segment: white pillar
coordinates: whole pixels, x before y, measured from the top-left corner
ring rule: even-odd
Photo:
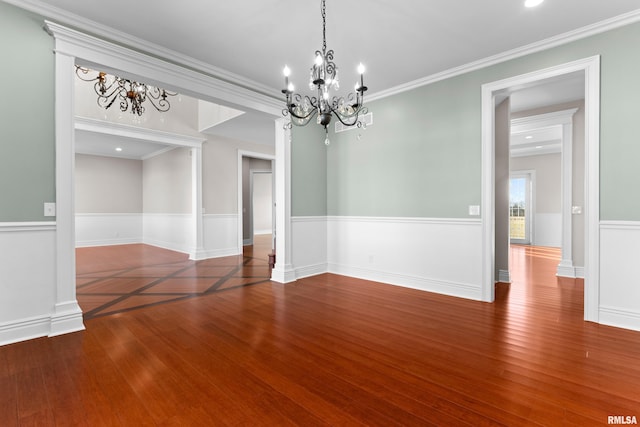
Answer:
[[[287,283],[295,281],[295,272],[292,265],[291,224],[291,129],[284,129],[285,118],[275,120],[275,141],[276,167],[274,172],[275,180],[276,227],[274,231],[276,243],[276,262],[272,272],[272,280],[281,283]]]
[[[573,262],[572,247],[572,228],[573,182],[572,178],[573,174],[573,145],[572,118],[576,110],[572,110],[571,115],[566,119],[569,121],[562,124],[562,144],[561,159],[562,163],[561,168],[562,173],[561,182],[561,193],[562,225],[561,260],[557,267],[557,276],[563,277],[576,278],[576,272]]]
[[[62,52],[59,45],[59,40],[56,39],[55,68],[55,124],[56,166],[56,263],[57,270],[56,281],[55,303],[51,319],[51,329],[49,335],[53,336],[84,329],[81,309],[76,300],[75,229],[74,174],[75,176],[74,123],[74,72],[75,58]]]
[[[190,251],[190,259],[195,260],[205,259],[204,239],[203,210],[202,177],[202,148],[195,147],[191,149],[191,167],[192,177],[191,181],[192,195],[192,248]]]

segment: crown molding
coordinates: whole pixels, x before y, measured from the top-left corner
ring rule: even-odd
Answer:
[[[195,148],[200,148],[202,144],[207,138],[196,137],[152,129],[138,127],[130,125],[104,121],[95,119],[77,116],[75,119],[75,129],[89,132],[120,136],[122,137],[166,144],[176,147],[177,146]]]
[[[382,91],[376,92],[368,96],[369,102],[384,98],[457,76],[531,54],[552,48],[611,30],[640,21],[640,9],[565,33],[514,49],[476,61],[402,84]]]
[[[41,15],[46,19],[53,20],[61,24],[71,26],[76,29],[125,46],[134,46],[145,53],[177,63],[206,75],[258,93],[265,96],[273,97],[281,91],[268,86],[188,56],[181,53],[130,35],[53,6],[34,0],[0,0],[25,10]]]

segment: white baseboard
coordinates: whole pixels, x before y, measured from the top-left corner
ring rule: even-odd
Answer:
[[[85,329],[83,321],[82,311],[77,301],[68,301],[70,302],[56,304],[54,313],[51,317],[51,326],[49,336],[55,336],[80,331]]]
[[[511,283],[510,275],[510,271],[508,270],[499,270],[498,273],[498,282],[505,283]]]
[[[560,277],[573,278],[577,277],[576,273],[576,269],[573,265],[571,260],[561,260],[557,267],[556,272],[556,276]]]
[[[50,331],[50,316],[37,316],[39,317],[28,318],[0,324],[0,346],[28,340],[47,336]]]
[[[328,268],[329,272],[346,276],[414,289],[446,295],[476,300],[481,300],[481,291],[477,286],[466,284],[406,275],[368,269],[361,269],[335,264],[329,264]]]
[[[324,263],[314,265],[310,265],[303,267],[295,269],[295,277],[298,279],[306,277],[309,277],[329,272],[328,264]]]
[[[623,309],[611,307],[600,306],[599,313],[599,320],[601,324],[633,330],[640,331],[640,311],[632,311],[627,309]]]

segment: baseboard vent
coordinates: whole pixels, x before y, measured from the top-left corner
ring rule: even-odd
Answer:
[[[358,129],[358,125],[351,126],[347,126],[343,125],[340,121],[336,121],[335,124],[335,133],[356,129]],[[373,123],[372,112],[370,112],[366,114],[359,117],[359,121],[363,123],[363,124],[367,126],[371,126]]]

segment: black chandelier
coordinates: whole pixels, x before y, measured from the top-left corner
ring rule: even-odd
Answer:
[[[121,78],[116,76],[108,76],[105,72],[100,72],[94,77],[90,76],[91,70],[76,65],[76,74],[81,80],[90,82],[95,81],[94,86],[94,90],[98,96],[97,101],[99,106],[108,109],[118,100],[120,104],[120,110],[124,112],[131,108],[131,113],[140,116],[144,113],[145,109],[143,103],[148,99],[155,109],[160,112],[167,112],[170,108],[170,103],[167,96],[177,96],[177,93],[147,85],[143,83]]]
[[[309,90],[317,90],[317,96],[302,95],[294,92],[293,84],[289,82],[290,69],[286,66],[284,67],[285,87],[281,92],[286,95],[286,108],[282,110],[284,116],[290,116],[291,120],[284,127],[291,130],[292,124],[305,127],[316,115],[318,123],[325,128],[326,139],[325,144],[329,145],[328,131],[327,127],[331,121],[332,115],[336,117],[343,125],[349,127],[353,126],[364,127],[363,123],[359,120],[359,116],[365,114],[369,111],[364,105],[364,92],[368,89],[363,83],[364,67],[360,62],[358,69],[360,80],[355,87],[355,93],[350,93],[345,97],[331,96],[330,91],[339,89],[339,83],[338,68],[333,61],[334,55],[334,50],[327,50],[326,37],[326,15],[325,0],[321,0],[322,36],[323,40],[322,49],[315,52],[315,61],[310,71]]]

